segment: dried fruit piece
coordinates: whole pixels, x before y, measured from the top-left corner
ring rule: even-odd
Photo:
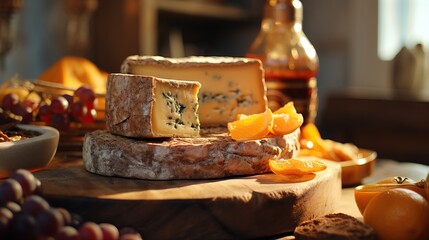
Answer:
[[[293,159],[280,159],[270,160],[269,163],[270,168],[274,173],[282,175],[305,175],[305,174],[317,172],[325,170],[327,166],[323,162],[319,160],[313,159],[291,158]]]
[[[292,183],[302,182],[309,181],[315,178],[316,174],[314,173],[306,173],[308,174],[300,175],[278,175],[283,183],[285,182]]]
[[[290,102],[286,104],[281,108],[273,112],[273,122],[272,133],[275,135],[283,135],[288,134],[294,131],[299,128],[300,128],[303,123],[304,120],[302,114],[296,112],[293,102]]]
[[[322,139],[319,131],[315,124],[311,123],[308,123],[302,128],[301,135],[304,139],[306,139],[310,141],[314,141],[317,139]]]
[[[315,156],[317,157],[335,161],[349,161],[358,159],[361,157],[361,153],[359,149],[356,145],[349,143],[342,143],[322,138],[318,129],[315,124],[309,123],[301,128],[301,137],[300,142],[301,150],[298,156]]]
[[[233,139],[238,141],[259,139],[267,136],[271,129],[272,121],[272,113],[270,109],[267,109],[265,112],[241,117],[242,119],[231,122],[229,122],[227,126],[230,134]]]

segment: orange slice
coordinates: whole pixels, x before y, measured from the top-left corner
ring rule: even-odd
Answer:
[[[293,158],[291,159],[286,159],[270,160],[269,163],[270,168],[274,173],[282,175],[304,175],[310,173],[318,172],[326,169],[326,165],[321,161],[319,160],[309,159]]]
[[[301,136],[306,139],[313,142],[317,139],[322,139],[319,131],[315,124],[311,123],[307,123],[307,124],[303,126],[301,133]]]
[[[321,152],[322,157],[326,159],[337,161],[341,161],[341,158],[337,156],[335,152],[333,150],[333,146],[332,141],[322,139],[320,133],[315,124],[311,123],[307,123],[301,130],[301,137],[307,140],[312,142],[312,146],[314,150]]]
[[[241,119],[228,123],[228,129],[230,134],[233,139],[239,141],[260,139],[267,136],[271,129],[272,121],[272,113],[270,109],[268,109],[262,113],[249,115],[247,116],[245,115],[240,117]]]
[[[302,114],[297,113],[295,108],[293,102],[289,102],[282,107],[274,112],[273,113],[273,122],[272,133],[275,135],[283,135],[288,134],[294,131],[299,128],[303,123],[303,119],[304,121]]]
[[[275,114],[279,114],[284,113],[288,114],[297,113],[295,108],[294,105],[293,101],[291,101],[289,102],[282,107],[273,112]]]
[[[285,135],[293,132],[301,126],[303,122],[303,118],[302,114],[273,114],[273,126],[272,131],[274,135]]]

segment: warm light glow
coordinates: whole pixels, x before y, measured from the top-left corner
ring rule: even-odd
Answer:
[[[313,149],[314,145],[315,144],[311,141],[307,141],[306,146],[307,149]]]

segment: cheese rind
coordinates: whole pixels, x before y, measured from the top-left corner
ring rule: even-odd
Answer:
[[[296,156],[299,150],[299,129],[290,134],[256,140],[242,141],[236,141],[230,138],[225,128],[201,128],[201,137],[189,138],[172,138],[156,141],[144,139],[136,139],[117,136],[103,130],[94,131],[85,135],[83,146],[83,161],[86,170],[101,175],[126,177],[155,180],[186,179],[205,179],[266,173],[270,171],[269,160],[280,157],[288,159]]]
[[[106,124],[107,130],[114,134],[130,137],[143,138],[170,137],[192,137],[199,136],[200,125],[197,113],[198,105],[198,99],[197,94],[201,85],[197,82],[170,80],[147,76],[123,74],[109,74],[108,78],[106,96]]]
[[[212,126],[225,125],[229,122],[235,120],[237,114],[251,114],[263,112],[267,108],[266,88],[262,64],[258,59],[226,57],[201,57],[171,58],[166,58],[158,56],[129,56],[123,63],[121,67],[121,72],[135,74],[183,80],[196,81],[200,82],[202,86],[198,96],[200,106],[198,112],[200,120],[202,126]]]

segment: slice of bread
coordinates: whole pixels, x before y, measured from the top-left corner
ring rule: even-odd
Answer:
[[[302,222],[295,229],[294,234],[296,240],[320,240],[324,239],[335,240],[358,240],[362,239],[368,240],[377,239],[375,231],[371,227],[367,225],[355,218],[346,214],[342,213],[333,213],[320,217]]]

